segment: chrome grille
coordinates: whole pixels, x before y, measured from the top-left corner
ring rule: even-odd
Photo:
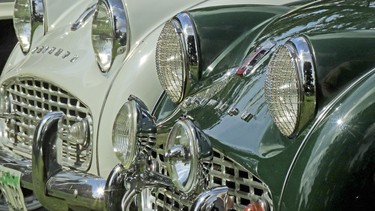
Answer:
[[[34,133],[37,125],[44,115],[52,111],[62,111],[65,115],[60,126],[65,130],[69,129],[74,123],[84,118],[91,118],[90,112],[83,103],[65,91],[50,83],[35,79],[28,79],[19,79],[6,82],[4,86],[5,94],[9,97],[14,117],[7,122],[7,133],[9,142],[4,144],[16,152],[28,158],[31,158],[32,142]],[[59,158],[62,165],[75,168],[81,170],[87,170],[91,161],[92,149],[91,145],[83,147],[68,140],[67,138],[61,137],[57,143],[59,148],[61,149]]]
[[[268,202],[272,210],[272,203],[271,194],[267,186],[246,169],[229,158],[217,150],[214,150],[213,164],[209,174],[210,178],[209,187],[222,186],[227,186],[229,189],[229,195],[233,197],[235,204],[232,210],[243,210],[250,202],[254,202],[261,197]],[[192,203],[191,201],[187,201],[176,192],[163,189],[159,189],[154,193],[155,201],[152,207],[156,210],[172,210],[176,211],[181,210],[189,210]],[[157,151],[153,153],[153,157],[158,160],[162,167],[160,168],[159,172],[167,176],[167,171],[164,162],[164,152],[162,145]]]

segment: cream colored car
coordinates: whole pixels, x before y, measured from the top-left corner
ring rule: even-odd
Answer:
[[[85,209],[102,210],[106,207],[112,210],[119,210],[124,192],[122,176],[125,170],[121,169],[111,173],[112,177],[106,179],[118,161],[116,155],[121,157],[121,150],[131,146],[112,146],[112,139],[123,131],[131,131],[132,126],[121,120],[122,107],[130,96],[136,96],[144,100],[145,107],[152,108],[163,91],[157,77],[155,59],[156,46],[165,22],[178,13],[186,9],[228,4],[241,4],[250,2],[242,0],[233,1],[215,0],[211,1],[195,0],[164,0],[156,1],[133,0],[15,0],[14,24],[18,42],[5,66],[0,79],[1,88],[0,93],[0,182],[3,198],[0,210],[7,210],[5,199],[9,206],[19,210],[39,208],[41,204],[49,210],[80,210]],[[253,3],[280,4],[288,1],[259,1]],[[122,136],[125,140],[130,137]]]

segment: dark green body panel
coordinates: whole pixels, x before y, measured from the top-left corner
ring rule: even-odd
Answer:
[[[375,75],[371,73],[371,77],[367,79],[359,85],[350,90],[342,97],[335,99],[334,103],[327,108],[326,114],[319,119],[316,125],[309,135],[305,137],[304,143],[290,174],[282,200],[282,210],[367,210],[375,207],[375,202],[374,198],[375,194],[375,144],[374,140],[375,134]]]
[[[154,111],[156,117],[164,117],[159,119],[158,142],[164,142],[169,129],[182,114],[191,116],[196,124],[209,138],[214,148],[218,149],[253,173],[269,186],[274,202],[274,209],[279,210],[280,202],[285,210],[321,210],[329,207],[321,207],[319,203],[325,201],[325,196],[332,195],[332,200],[327,199],[327,203],[334,202],[341,192],[333,194],[327,184],[333,184],[338,174],[350,174],[341,179],[343,191],[356,175],[364,172],[345,168],[329,171],[322,170],[320,175],[304,168],[309,161],[325,153],[326,157],[321,157],[327,170],[339,164],[341,159],[348,164],[364,146],[360,143],[352,145],[354,139],[351,133],[362,134],[370,127],[372,118],[366,120],[366,124],[357,125],[349,130],[342,130],[338,137],[348,136],[348,141],[339,141],[332,133],[330,138],[326,134],[330,127],[329,121],[325,122],[318,118],[320,115],[323,119],[334,120],[334,114],[325,113],[325,108],[343,91],[351,89],[350,85],[375,67],[375,22],[375,10],[368,1],[326,1],[312,3],[300,9],[289,12],[281,17],[262,21],[259,26],[244,32],[230,43],[225,43],[226,48],[218,47],[213,55],[208,56],[207,61],[213,60],[205,69],[202,79],[184,101],[175,107],[164,97]],[[317,105],[316,116],[294,137],[290,139],[281,134],[269,114],[264,95],[265,74],[271,54],[265,56],[255,74],[244,76],[233,75],[227,76],[230,68],[239,66],[246,55],[260,45],[269,41],[281,44],[291,37],[304,34],[309,40],[316,59],[317,97]],[[368,98],[368,110],[361,113],[360,107],[365,108],[358,105],[358,110],[352,110],[348,107],[355,105],[346,100],[346,112],[357,114],[352,123],[373,114],[372,109],[375,98],[364,94],[373,91],[369,88],[362,93]],[[302,175],[307,175],[309,180],[323,182],[326,172],[329,183],[316,184],[308,195],[309,200],[300,195],[309,191],[301,179]],[[374,163],[358,155],[355,162],[360,170]],[[196,20],[201,37],[216,36],[204,30],[204,23]],[[352,155],[343,153],[339,157],[334,151],[343,151],[351,149]],[[333,148],[326,151],[318,144],[330,146],[334,142]],[[349,99],[352,93],[354,97],[362,97],[354,91],[344,99]],[[216,43],[223,39],[218,34],[218,38],[212,38]],[[322,123],[320,130],[313,126],[318,123]],[[368,153],[373,153],[373,143],[368,140],[372,148]],[[249,119],[240,118],[250,113]],[[250,21],[252,13],[243,13],[249,16]],[[208,45],[203,43],[202,50]],[[314,129],[314,133],[310,134],[310,129]],[[294,161],[297,165],[292,169]],[[214,20],[208,24],[214,25]],[[321,189],[325,184],[327,189]],[[304,206],[299,206],[300,201]],[[204,19],[204,13],[200,18]]]
[[[245,33],[249,33],[249,31],[255,31],[264,22],[278,14],[282,14],[291,9],[289,7],[275,6],[238,5],[240,6],[224,7],[213,7],[190,11],[189,12],[193,19],[195,24],[200,43],[201,53],[204,57],[200,58],[200,68],[205,69],[215,60],[220,53],[227,49],[230,44],[240,36]],[[237,55],[232,59],[241,59]]]

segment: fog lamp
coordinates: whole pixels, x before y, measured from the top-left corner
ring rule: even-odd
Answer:
[[[85,118],[73,124],[69,129],[68,135],[68,139],[73,141],[77,143],[77,144],[84,145],[90,141],[90,124],[88,119],[86,118]]]
[[[58,132],[59,136],[62,140],[70,141],[68,142],[78,144],[82,146],[86,146],[90,143],[92,135],[92,127],[91,129],[92,122],[91,118],[87,117],[83,119],[75,121],[71,126],[69,123],[69,119],[65,116],[65,117],[60,119],[58,122],[59,134]]]
[[[177,122],[176,122],[168,136],[166,144],[166,154],[165,154],[167,170],[175,187],[180,191],[186,193],[192,192],[198,188],[198,184],[202,186],[201,188],[206,188],[203,181],[211,165],[212,157],[212,148],[210,142],[205,137],[201,131],[194,125],[190,119],[183,118]]]
[[[125,168],[129,168],[134,158],[136,149],[137,115],[136,105],[135,101],[127,101],[122,107],[118,113],[114,123],[113,128],[112,137],[113,149],[117,158],[121,161]]]
[[[30,49],[34,33],[37,27],[44,24],[44,4],[43,0],[15,0],[14,13],[13,21],[16,35],[23,53],[28,53]],[[43,30],[44,32],[44,27]]]
[[[135,159],[135,155],[141,150],[145,149],[145,148],[149,149],[155,142],[155,138],[156,128],[155,123],[152,117],[149,113],[146,105],[139,99],[135,96],[131,95],[128,100],[121,108],[117,115],[113,126],[112,137],[113,149],[117,157],[121,162],[125,168],[129,168],[132,164]]]

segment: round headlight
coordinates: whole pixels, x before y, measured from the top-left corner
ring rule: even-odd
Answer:
[[[114,123],[112,135],[113,148],[116,156],[121,161],[125,168],[129,168],[134,158],[136,149],[136,144],[137,122],[137,111],[136,106],[134,101],[127,101],[122,107],[118,113]]]
[[[44,5],[43,0],[15,0],[14,13],[13,21],[16,35],[21,47],[23,53],[28,53],[30,49],[33,37],[35,31],[38,26],[43,25],[44,17]]]
[[[182,101],[193,81],[199,79],[200,75],[199,68],[199,57],[198,42],[193,22],[187,13],[180,13],[166,23],[159,37],[156,52],[156,66],[158,75],[161,85],[173,102],[177,103]]]
[[[102,72],[108,72],[114,60],[118,55],[126,53],[128,48],[128,25],[126,13],[124,6],[121,0],[99,0],[97,4],[97,8],[93,19],[92,30],[92,42],[97,62]]]
[[[168,137],[166,145],[167,148],[166,159],[167,168],[168,172],[172,178],[172,180],[177,189],[183,192],[187,193],[193,190],[196,186],[198,179],[198,149],[196,137],[194,130],[189,121],[178,121],[174,126],[171,131]]]
[[[291,39],[285,44],[278,47],[271,59],[268,66],[268,70],[266,74],[265,95],[269,110],[275,123],[283,135],[290,137],[296,134],[311,118],[315,111],[316,100],[315,93],[315,72],[312,54],[309,46],[305,37],[297,37]]]

